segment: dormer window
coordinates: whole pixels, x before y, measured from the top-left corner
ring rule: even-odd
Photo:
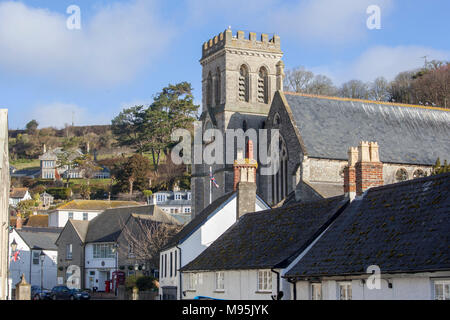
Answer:
[[[263,103],[267,104],[268,102],[268,75],[267,71],[265,67],[261,67],[259,71],[258,78],[258,94],[257,98],[259,103]]]
[[[249,72],[247,66],[243,65],[240,67],[239,84],[239,100],[245,102],[249,102]]]
[[[182,200],[182,195],[180,194],[175,194],[175,200]]]

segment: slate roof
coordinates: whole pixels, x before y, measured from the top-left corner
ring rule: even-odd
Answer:
[[[85,242],[89,224],[89,221],[83,220],[75,220],[71,219],[69,220],[72,225],[77,233],[79,237],[82,242]]]
[[[208,219],[211,214],[215,212],[218,208],[230,200],[234,194],[234,192],[230,192],[218,198],[205,208],[198,214],[181,230],[170,239],[167,244],[162,250],[170,248],[180,243],[187,237],[191,234]]]
[[[342,210],[348,202],[343,196],[325,199],[319,201],[311,202],[246,214],[242,217],[195,259],[180,270],[184,271],[202,271],[248,269],[284,267],[315,239]]]
[[[21,199],[24,198],[28,190],[28,188],[13,188],[11,192],[9,197],[12,198],[17,198]]]
[[[290,277],[314,277],[338,275],[352,275],[365,273],[368,266],[373,265],[379,266],[382,273],[415,272],[443,270],[450,270],[450,245],[449,241],[450,219],[450,173],[417,179],[369,189],[361,200],[354,200],[351,204],[336,220],[333,224],[311,249],[286,275]]]
[[[99,211],[114,208],[125,207],[138,206],[142,206],[142,203],[137,202],[133,201],[119,201],[97,200],[73,200],[69,202],[58,207],[57,210],[97,210]]]
[[[380,155],[381,161],[387,163],[399,163],[433,165],[438,157],[442,159],[450,159],[450,112],[443,109],[427,107],[403,105],[361,100],[298,94],[285,92],[284,95],[293,115],[294,125],[298,128],[308,155],[312,157],[344,160],[348,159],[347,151],[349,146],[357,146],[360,141],[377,141],[382,148]]]
[[[153,221],[160,222],[179,224],[177,220],[173,218],[155,205],[145,205],[147,206],[128,207],[109,209],[100,214],[89,222],[88,228],[85,241],[86,243],[99,242],[115,242],[120,235],[124,225],[133,214],[142,215],[150,215]]]
[[[56,250],[58,249],[55,243],[62,229],[48,228],[28,228],[26,229],[24,228],[20,230],[15,229],[20,236],[31,249]]]

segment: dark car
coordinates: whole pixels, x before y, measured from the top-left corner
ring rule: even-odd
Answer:
[[[50,295],[52,300],[75,300],[71,289],[70,289],[66,286],[55,286],[51,291]]]
[[[50,299],[50,291],[46,289],[43,289],[41,290],[40,286],[32,286],[31,289],[31,296],[32,300],[46,300]]]
[[[89,293],[85,291],[83,291],[79,289],[72,289],[72,294],[75,300],[89,300],[91,298]]]

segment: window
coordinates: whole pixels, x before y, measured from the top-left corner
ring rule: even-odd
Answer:
[[[69,212],[68,215],[68,219],[73,219],[73,212]]]
[[[129,243],[128,246],[128,258],[133,258],[135,257],[134,252],[134,247],[132,243]]]
[[[215,287],[216,291],[224,291],[224,272],[222,271],[220,272],[216,272],[215,277]]]
[[[191,208],[187,207],[185,208],[184,209],[184,213],[190,213],[191,212]]]
[[[88,213],[83,213],[83,220],[87,221],[88,219]]]
[[[177,251],[175,251],[174,254],[174,275],[176,278],[177,274]]]
[[[191,196],[192,197],[190,192],[189,194],[188,192],[188,200],[191,200]]]
[[[216,71],[215,84],[215,104],[218,105],[220,104],[221,98],[221,75],[220,70],[218,67]]]
[[[311,283],[311,300],[322,300],[322,290],[321,283]]]
[[[434,293],[435,291],[434,298],[436,300],[450,300],[450,280],[445,280],[443,281],[435,281],[434,286]]]
[[[206,101],[207,107],[211,107],[212,103],[212,85],[213,87],[212,81],[212,77],[211,73],[209,73],[207,78],[206,95]]]
[[[239,83],[239,99],[240,101],[249,102],[249,75],[248,68],[244,65],[243,64],[240,68]]]
[[[164,277],[167,277],[167,254],[165,254],[164,257]]]
[[[180,194],[175,194],[175,200],[182,200],[182,195]]]
[[[408,179],[408,175],[407,171],[403,168],[401,168],[397,170],[396,175],[396,180],[399,181],[404,181]]]
[[[341,282],[343,283],[339,283],[339,292],[338,292],[340,301],[341,300],[352,300],[352,287],[351,282]]]
[[[115,254],[112,249],[114,245],[110,244],[94,244],[93,247],[93,258],[115,258]]]
[[[72,248],[73,250],[72,244],[67,244],[66,247],[66,258],[67,260],[71,260],[72,258]]]
[[[164,202],[166,200],[166,196],[163,194],[157,194],[156,197],[157,202]]]
[[[33,251],[33,265],[37,265],[39,264],[39,260],[40,252],[38,251]]]
[[[170,252],[170,277],[174,276],[173,275],[173,254],[174,253]]]
[[[262,292],[271,292],[272,290],[272,274],[270,270],[259,270],[258,272],[257,291]]]
[[[425,174],[423,170],[419,169],[418,169],[414,171],[413,176],[414,178],[418,178],[425,177]]]
[[[266,68],[262,67],[261,67],[259,71],[258,78],[258,94],[257,99],[259,103],[263,103],[267,104],[269,99],[268,98],[268,74]]]
[[[279,144],[280,162],[280,167],[277,173],[272,176],[272,200],[273,204],[277,204],[286,197],[289,192],[288,189],[288,154],[286,145],[283,138],[280,136]]]
[[[189,273],[189,275],[188,290],[190,290],[195,291],[197,287],[197,274],[193,273]]]

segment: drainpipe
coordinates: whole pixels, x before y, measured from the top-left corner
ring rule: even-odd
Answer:
[[[180,300],[182,300],[182,293],[183,295],[182,286],[182,274],[180,270],[178,270],[179,280],[179,288],[180,294],[179,292]],[[181,253],[181,249],[177,244],[176,247],[179,251],[179,262],[180,268],[178,269],[181,269],[182,258]]]
[[[287,281],[293,285],[293,300],[297,300],[297,296],[296,283],[295,279],[293,280],[289,278],[287,278]]]
[[[280,290],[279,290],[280,288],[280,276],[279,272],[275,271],[272,267],[271,270],[271,271],[277,275],[277,288],[276,295],[276,299],[277,301],[279,296]]]

